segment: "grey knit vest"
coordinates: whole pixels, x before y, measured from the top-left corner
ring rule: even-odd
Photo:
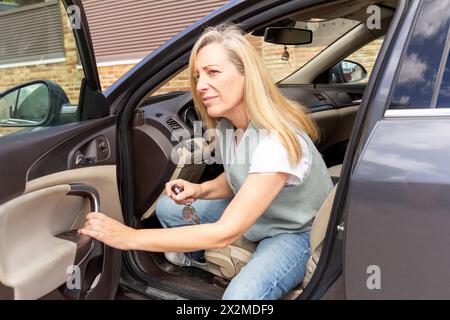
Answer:
[[[306,231],[310,229],[314,218],[333,186],[325,164],[320,154],[311,140],[305,133],[301,132],[302,137],[307,141],[310,154],[310,162],[308,171],[303,181],[298,185],[284,187],[263,214],[243,235],[250,241],[257,241],[283,233],[293,233]],[[238,146],[233,159],[227,159],[226,151],[233,138],[234,127],[230,121],[224,118],[217,123],[217,143],[219,147],[216,151],[218,161],[222,161],[227,178],[231,188],[236,195],[247,177],[253,153],[259,142],[266,137],[268,133],[263,134],[250,122]],[[272,186],[261,186],[261,188],[269,188]]]

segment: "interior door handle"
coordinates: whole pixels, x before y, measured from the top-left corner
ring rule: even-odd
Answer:
[[[68,195],[74,195],[88,198],[90,202],[90,208],[92,212],[99,212],[100,210],[100,200],[99,195],[97,191],[94,187],[84,184],[70,184],[71,189],[68,193]]]
[[[80,153],[76,155],[75,164],[78,165],[84,165],[93,164],[95,162],[95,158],[93,157],[86,156]]]
[[[76,230],[70,230],[59,235],[57,237],[77,243],[77,252],[74,263],[77,265],[80,271],[81,284],[81,288],[70,289],[65,287],[63,292],[65,297],[73,299],[89,299],[89,295],[96,286],[95,281],[98,282],[101,276],[103,261],[103,257],[105,250],[105,246],[100,242],[87,236],[79,234]],[[66,194],[83,197],[89,199],[91,212],[100,212],[100,200],[98,192],[94,187],[84,184],[70,184],[70,191]]]
[[[69,164],[76,167],[83,166],[87,166],[95,164],[109,159],[111,155],[111,148],[107,136],[101,135],[93,139],[91,137],[89,140],[82,143],[81,146],[77,146],[76,148],[70,156]]]

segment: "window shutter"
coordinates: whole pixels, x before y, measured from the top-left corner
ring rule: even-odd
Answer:
[[[139,0],[104,1],[90,0],[84,0],[83,5],[88,20],[95,52],[97,63],[131,60],[143,58],[186,27],[228,2],[217,0]]]
[[[47,1],[47,2],[21,7],[0,12],[0,65],[11,64],[15,63],[39,61],[59,58],[63,58],[65,53],[64,49],[63,30],[62,30],[60,9],[58,1]]]

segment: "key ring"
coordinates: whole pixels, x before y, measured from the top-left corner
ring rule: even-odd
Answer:
[[[186,222],[193,221],[197,224],[200,224],[200,218],[196,212],[194,207],[191,206],[191,204],[186,204],[182,211],[183,220]],[[185,190],[181,187],[176,185],[173,185],[171,189],[176,195],[177,195],[184,191]]]

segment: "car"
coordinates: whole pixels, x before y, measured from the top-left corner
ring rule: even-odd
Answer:
[[[449,95],[450,1],[365,0],[309,1],[263,0],[232,1],[187,28],[146,57],[103,93],[101,89],[88,22],[80,0],[64,0],[69,13],[75,7],[79,9],[81,28],[73,28],[84,75],[78,103],[71,103],[61,86],[43,79],[12,88],[0,95],[0,127],[22,129],[0,137],[0,299],[112,299],[120,297],[148,299],[220,299],[231,278],[237,274],[242,265],[234,262],[250,258],[255,245],[242,238],[224,250],[208,250],[205,254],[210,271],[175,266],[166,261],[162,253],[134,251],[121,252],[77,233],[87,212],[99,210],[134,228],[161,227],[154,213],[157,199],[162,195],[166,181],[176,178],[197,182],[213,178],[224,170],[220,165],[209,162],[203,150],[215,148],[196,126],[197,117],[189,91],[175,91],[159,95],[151,95],[175,75],[185,69],[192,46],[206,26],[234,22],[254,37],[262,37],[275,27],[282,31],[293,28],[312,31],[312,41],[320,41],[323,48],[301,67],[293,70],[276,83],[285,95],[305,106],[321,130],[322,137],[317,146],[327,165],[335,186],[315,218],[310,240],[311,252],[305,280],[284,299],[450,299],[450,288],[445,280],[450,277],[450,256],[446,252],[449,235],[450,146]],[[376,39],[383,42],[372,67],[352,60],[351,55]],[[19,104],[5,103],[6,99],[25,89],[29,112],[21,112]],[[288,41],[279,35],[270,40],[285,49],[282,59],[289,59]],[[323,38],[327,33],[311,27],[327,23],[333,28],[333,37]],[[36,86],[40,86],[47,98],[37,98]],[[192,161],[200,152],[202,161]],[[185,161],[173,162],[172,156]]]

